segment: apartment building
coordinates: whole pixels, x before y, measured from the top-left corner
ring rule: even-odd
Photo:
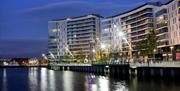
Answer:
[[[180,22],[179,24],[180,18],[180,0],[171,0],[168,2],[163,4],[159,2],[147,3],[126,12],[120,13],[120,14],[104,18],[100,15],[92,14],[76,17],[74,17],[58,20],[49,21],[49,52],[55,55],[56,59],[57,58],[67,54],[71,53],[76,56],[81,55],[90,55],[94,50],[94,53],[98,52],[99,48],[104,49],[104,53],[111,52],[121,52],[121,54],[128,58],[132,58],[136,59],[139,53],[135,50],[134,50],[137,45],[146,38],[151,31],[155,31],[156,35],[158,39],[157,53],[162,55],[163,60],[180,60]],[[122,31],[124,34],[122,39]]]
[[[90,14],[92,15],[87,15],[73,18],[69,18],[67,21],[67,43],[69,47],[69,49],[72,53],[74,55],[89,55],[91,52],[96,50],[97,42],[99,38],[100,34],[100,20],[101,16],[94,14]]]
[[[172,52],[172,56],[173,60],[180,60],[180,0],[172,0],[171,2],[167,3],[167,5],[169,13],[168,12],[169,16],[168,14],[169,22],[169,27],[170,33],[171,39],[170,37],[171,41],[170,44],[171,48],[170,46]]]
[[[100,20],[101,16],[94,14],[88,14],[90,15],[86,15],[77,17],[73,17],[64,19],[56,20],[49,21],[49,33],[48,50],[50,54],[54,56],[55,59],[59,60],[64,56],[69,54],[73,56],[84,55],[88,56],[91,52],[96,50],[97,43],[97,39],[99,39],[100,33]]]
[[[103,19],[101,20],[101,24],[100,28],[101,26],[100,37],[100,42],[99,40],[100,44],[99,42],[100,46],[100,50],[104,53],[108,53],[108,52],[113,45],[112,42],[112,36],[113,38],[112,33],[112,26],[111,28],[112,24],[112,19],[110,18],[106,18],[108,19]]]
[[[48,53],[51,55],[49,55],[52,60],[56,60],[57,61],[61,58],[66,54],[67,54],[67,49],[66,51],[67,43],[67,21],[65,20],[52,20],[54,21],[49,21],[48,24],[49,31],[47,32],[49,32],[48,41]]]
[[[111,41],[113,41],[113,37],[115,39],[117,39],[112,43],[117,46],[114,48],[115,50],[120,49],[120,50],[125,56],[130,58],[134,57],[134,59],[138,56],[138,52],[133,49],[146,38],[150,31],[154,31],[157,35],[158,39],[158,44],[157,48],[158,48],[157,52],[158,54],[162,54],[163,60],[168,60],[172,59],[175,60],[179,59],[180,54],[179,53],[180,49],[179,48],[180,35],[179,26],[179,11],[180,1],[178,0],[171,0],[163,5],[161,2],[147,3],[146,3],[138,7],[123,13],[114,16],[108,17],[103,20],[107,20],[110,19],[112,20],[111,25]],[[124,32],[126,35],[126,41],[122,39],[119,38],[119,32]],[[102,27],[101,31],[105,30]]]

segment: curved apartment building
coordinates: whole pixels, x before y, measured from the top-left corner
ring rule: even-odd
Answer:
[[[87,56],[91,54],[92,52],[92,50],[96,50],[97,42],[98,37],[99,39],[100,29],[100,20],[101,16],[94,14],[88,14],[90,15],[86,15],[77,17],[73,17],[64,19],[60,19],[49,21],[49,35],[48,50],[51,55],[52,56],[58,61],[63,61],[60,59],[64,57],[62,56],[70,55],[76,57],[79,55],[85,55]]]
[[[180,10],[180,1],[178,0],[171,0],[163,5],[161,2],[149,3],[144,4],[138,7],[128,11],[111,17],[106,17],[112,19],[111,28],[112,28],[111,37],[114,45],[119,45],[113,50],[121,49],[117,51],[121,51],[126,57],[134,58],[135,60],[137,56],[138,58],[138,52],[135,50],[133,50],[140,42],[146,38],[150,31],[155,31],[156,35],[158,38],[158,44],[157,49],[158,47],[157,53],[162,55],[163,60],[169,60],[171,59],[176,60],[180,60],[180,47],[179,49],[180,41],[180,35],[179,24],[180,18],[179,14]],[[127,41],[118,40],[118,36],[118,32],[122,32],[126,33]],[[113,39],[117,39],[117,40],[114,41]]]
[[[170,0],[169,2],[162,4],[161,2],[147,3],[128,11],[111,17],[103,18],[99,15],[93,14],[82,16],[69,18],[58,20],[54,20],[49,22],[49,51],[55,55],[56,57],[61,56],[68,54],[66,48],[74,55],[89,55],[93,52],[98,52],[98,49],[102,43],[106,48],[106,52],[114,52],[118,53],[121,52],[121,55],[124,55],[125,59],[130,58],[137,59],[139,54],[134,48],[146,38],[151,31],[155,31],[156,35],[158,38],[157,54],[160,54],[164,60],[180,60],[180,4],[180,0]],[[125,33],[124,38],[121,37],[122,33],[119,32]]]

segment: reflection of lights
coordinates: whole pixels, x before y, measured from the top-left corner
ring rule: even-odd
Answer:
[[[29,81],[28,81],[31,87],[30,90],[33,91],[37,90],[36,85],[33,84],[38,84],[37,73],[37,68],[29,68],[28,75]]]
[[[127,87],[126,88],[126,83],[122,81],[121,82],[117,82],[115,85],[115,91],[129,91]]]
[[[8,91],[7,82],[7,73],[5,68],[3,71],[3,79],[2,90],[4,91]]]
[[[97,85],[96,84],[92,84],[92,91],[98,91]]]
[[[51,90],[52,91],[56,91],[56,89],[55,78],[54,71],[53,70],[49,70],[49,74],[48,75],[50,76],[48,76],[50,80],[49,84],[50,83],[49,85],[51,86],[49,86]]]
[[[41,86],[39,87],[41,87],[41,91],[46,91],[47,89],[47,82],[48,84],[47,79],[47,69],[45,68],[41,68],[40,72],[41,70],[41,78],[42,78],[41,82]]]
[[[99,85],[99,90],[97,91],[109,91],[109,80],[107,79],[99,78],[98,80],[100,87]]]
[[[69,71],[65,71],[64,73],[63,71],[63,83],[64,81],[63,87],[64,91],[73,91],[73,81],[72,83],[73,79],[73,73]]]

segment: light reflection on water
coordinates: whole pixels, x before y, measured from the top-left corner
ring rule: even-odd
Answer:
[[[166,82],[162,80],[138,80],[137,78],[129,79],[113,79],[109,77],[103,76],[98,76],[91,74],[80,73],[67,71],[64,72],[58,71],[49,70],[45,68],[9,68],[7,69],[0,69],[0,91],[145,91],[143,90],[150,91],[166,91],[164,90],[173,91],[180,91],[180,85],[178,81],[172,81]]]
[[[7,84],[7,75],[6,70],[7,69],[3,70],[3,78],[2,81],[3,79],[2,87],[3,85],[2,90],[4,91],[8,91]]]

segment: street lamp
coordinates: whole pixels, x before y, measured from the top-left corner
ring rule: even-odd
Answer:
[[[174,47],[172,46],[170,47],[171,51],[171,57],[173,61],[173,51]]]
[[[100,47],[102,51],[103,50],[106,48],[106,45],[102,43]]]
[[[92,49],[92,52],[95,53],[97,51],[94,49]]]
[[[154,60],[155,62],[155,57],[156,49],[152,50],[154,51]]]
[[[130,53],[130,60],[132,60],[132,49],[131,45],[128,41],[126,35],[123,31],[119,31],[118,33],[118,37],[122,39],[120,40],[123,40],[128,44],[129,48],[129,52],[127,53]]]

